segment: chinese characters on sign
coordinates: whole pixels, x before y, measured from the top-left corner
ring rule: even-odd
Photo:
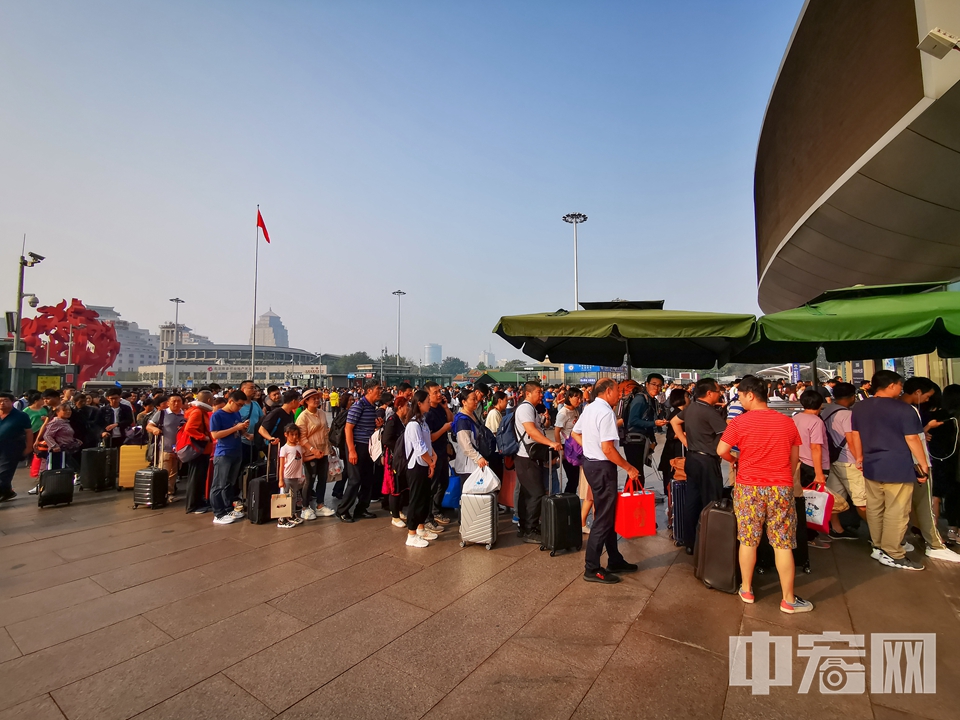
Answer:
[[[936,635],[932,633],[872,633],[870,637],[870,692],[874,694],[890,693],[905,694],[916,693],[931,694],[936,692]],[[864,664],[868,654],[864,635],[825,632],[818,635],[798,635],[796,656],[808,660],[797,693],[806,694],[816,680],[820,694],[863,694],[866,690],[867,669]],[[729,685],[750,687],[753,695],[768,695],[771,687],[793,687],[793,638],[789,636],[772,636],[766,632],[755,632],[748,636],[729,637]]]

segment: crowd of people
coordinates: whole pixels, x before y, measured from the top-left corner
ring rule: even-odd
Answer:
[[[835,541],[858,540],[861,521],[867,522],[872,558],[893,569],[922,570],[924,565],[912,558],[911,530],[929,558],[955,563],[960,521],[960,465],[957,452],[960,384],[941,389],[928,379],[881,370],[859,388],[836,377],[816,388],[747,376],[725,386],[708,377],[682,385],[653,372],[642,382],[604,378],[589,386],[551,385],[442,387],[434,382],[385,388],[373,380],[358,388],[261,389],[250,379],[233,388],[210,387],[180,390],[78,392],[75,388],[0,395],[0,503],[17,497],[10,484],[16,467],[26,458],[34,479],[47,467],[80,467],[83,449],[138,444],[147,448],[147,460],[169,472],[168,502],[183,500],[186,513],[212,513],[214,524],[225,525],[245,518],[246,480],[260,466],[291,499],[292,513],[277,524],[285,529],[327,517],[351,524],[387,511],[394,526],[406,530],[405,545],[425,549],[456,521],[455,510],[442,504],[452,477],[464,482],[477,470],[488,467],[499,477],[515,469],[514,518],[521,540],[541,545],[541,510],[546,493],[578,493],[586,545],[584,579],[609,585],[637,568],[621,555],[614,527],[621,472],[645,486],[648,467],[662,482],[662,496],[673,515],[670,484],[682,464],[686,484],[682,523],[695,530],[682,539],[687,554],[694,554],[699,513],[713,502],[730,497],[737,517],[742,601],[754,602],[752,580],[760,546],[768,542],[781,580],[781,611],[804,612],[813,606],[792,592],[797,547],[825,548]],[[809,530],[804,522],[803,489],[818,488],[836,498],[828,532]],[[497,450],[505,422],[517,441],[516,452],[505,456]],[[944,537],[938,529],[942,514],[948,529]],[[731,465],[725,477],[721,460]]]

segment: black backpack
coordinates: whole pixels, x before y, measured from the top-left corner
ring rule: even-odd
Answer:
[[[395,478],[403,478],[406,474],[409,459],[406,452],[405,441],[405,434],[401,432],[390,455],[390,466]]]
[[[332,446],[337,448],[342,451],[345,449],[345,426],[347,423],[347,417],[348,413],[341,411],[333,421],[329,431],[329,441]]]

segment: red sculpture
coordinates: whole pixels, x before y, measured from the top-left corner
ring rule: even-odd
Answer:
[[[26,349],[32,353],[35,362],[42,363],[50,362],[66,365],[69,358],[78,368],[77,385],[98,376],[112,366],[120,352],[120,344],[117,339],[116,331],[112,324],[100,320],[97,312],[88,309],[75,297],[68,308],[65,299],[55,306],[43,306],[38,308],[36,317],[22,320],[21,333]],[[69,350],[71,325],[73,343],[72,354]],[[40,339],[45,335],[47,344]]]

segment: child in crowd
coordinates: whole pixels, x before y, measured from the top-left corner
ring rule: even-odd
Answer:
[[[286,444],[279,449],[279,462],[278,475],[280,488],[284,489],[291,498],[291,511],[292,517],[278,519],[278,528],[291,528],[302,523],[303,519],[296,514],[297,499],[300,489],[304,486],[305,478],[303,463],[304,448],[300,444],[300,429],[295,423],[289,423],[284,430]]]

